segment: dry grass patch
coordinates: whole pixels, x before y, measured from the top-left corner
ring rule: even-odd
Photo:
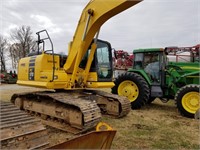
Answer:
[[[145,106],[139,110],[132,110],[127,116],[123,118],[117,119],[110,118],[106,116],[103,116],[102,120],[118,131],[112,145],[112,149],[182,149],[200,149],[199,128],[199,120],[190,119],[180,116],[173,101],[167,103],[163,103],[157,99],[150,105]],[[37,88],[23,87],[15,85],[0,85],[1,96],[1,100],[9,100],[13,93],[27,92],[34,91],[43,90]],[[50,143],[53,145],[62,141],[64,141],[74,136],[68,133],[54,129],[49,127]],[[109,92],[112,90],[106,89],[103,91]]]
[[[129,113],[127,117],[119,119],[109,119],[104,117],[103,120],[113,126],[114,129],[117,129],[117,133],[112,146],[113,149],[200,149],[199,136],[199,121],[197,120],[187,118],[180,116],[173,102],[168,102],[170,103],[164,104],[156,99],[150,106],[146,106],[139,110],[133,110]]]

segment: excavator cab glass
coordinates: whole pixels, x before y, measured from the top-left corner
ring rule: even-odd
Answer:
[[[91,65],[90,72],[96,72],[98,77],[98,81],[112,81],[113,72],[112,63],[112,51],[110,43],[101,40],[97,40],[97,47],[92,64]],[[90,52],[91,47],[90,46],[87,52],[84,56],[79,66],[81,68],[85,69]]]

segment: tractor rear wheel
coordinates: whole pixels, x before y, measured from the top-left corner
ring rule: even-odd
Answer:
[[[175,100],[177,103],[177,107],[179,111],[182,115],[190,118],[194,118],[194,116],[196,112],[200,107],[199,108],[200,104],[200,95],[199,91],[200,85],[192,84],[188,85],[187,85],[179,89],[177,93],[176,92]]]
[[[155,97],[149,97],[149,100],[148,98],[147,104],[151,104],[155,99]]]
[[[130,101],[132,106],[132,109],[137,109],[146,104],[149,97],[150,93],[149,87],[147,83],[142,76],[139,75],[135,73],[127,72],[126,73],[119,75],[115,80],[115,85],[112,89],[112,93],[114,94],[118,94],[118,95],[127,97]]]

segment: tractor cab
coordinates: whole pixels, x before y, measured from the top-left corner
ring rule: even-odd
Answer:
[[[185,85],[189,84],[190,83],[198,83],[199,78],[195,76],[197,75],[199,71],[199,45],[192,47],[166,47],[165,49],[159,48],[138,49],[133,51],[135,58],[134,57],[133,69],[128,70],[131,72],[135,72],[141,75],[148,82],[150,89],[150,96],[153,97],[163,97],[163,96],[167,97],[167,99],[173,98],[173,97],[178,89]],[[172,96],[169,95],[174,95]]]
[[[163,96],[163,92],[162,88],[164,85],[165,80],[164,75],[165,74],[164,72],[167,60],[164,51],[164,49],[160,48],[152,48],[150,49],[138,49],[133,51],[134,55],[133,70],[136,71],[144,77],[149,83],[150,86],[151,84],[151,96],[154,97],[161,97]]]
[[[163,49],[157,48],[153,49],[139,49],[134,51],[135,58],[134,61],[133,65],[133,69],[142,70],[146,71],[145,72],[149,77],[152,83],[160,83],[161,79],[160,72],[162,70],[163,56]]]

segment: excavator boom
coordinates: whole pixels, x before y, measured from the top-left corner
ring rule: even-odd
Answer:
[[[68,58],[64,66],[65,71],[68,73],[73,73],[72,76],[72,83],[73,83],[77,74],[79,64],[89,47],[96,33],[99,32],[101,26],[108,20],[112,17],[127,9],[132,6],[137,4],[138,3],[142,1],[140,0],[91,0],[88,4],[84,9],[81,16],[72,42],[70,48]],[[93,59],[93,56],[89,57]],[[96,47],[93,48],[96,49]]]

